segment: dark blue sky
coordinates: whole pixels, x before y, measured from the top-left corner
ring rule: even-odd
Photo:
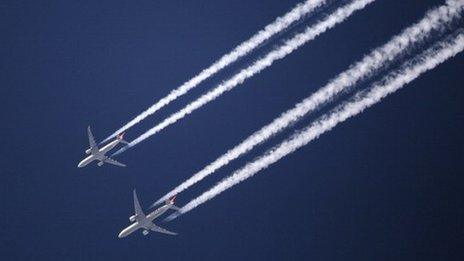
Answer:
[[[139,232],[121,240],[116,237],[133,211],[131,191],[136,186],[143,205],[147,206],[166,192],[338,74],[369,50],[385,42],[402,29],[421,18],[429,8],[442,4],[444,0],[379,0],[234,90],[119,157],[127,168],[89,166],[83,169],[76,168],[88,145],[85,129],[90,124],[97,139],[103,139],[131,118],[184,82],[300,1],[183,1],[4,1],[0,4],[1,132],[1,169],[0,254],[3,260],[162,260],[462,260],[464,236],[464,141],[462,133],[464,126],[464,57],[461,53],[362,114],[340,125],[329,133],[249,180],[184,216],[162,226],[181,234],[175,238],[153,233],[144,238]],[[310,23],[310,18],[270,42],[251,56],[228,68],[170,106],[128,131],[126,137],[131,140],[214,85]],[[288,135],[289,131],[233,163],[199,185],[178,196],[178,204],[182,205]],[[309,123],[310,117],[296,127]]]

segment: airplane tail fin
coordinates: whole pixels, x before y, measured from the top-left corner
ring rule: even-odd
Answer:
[[[165,201],[165,203],[170,205],[175,203],[176,195],[175,195],[171,197]]]
[[[127,141],[123,139],[125,133],[124,132],[122,133],[118,135],[117,134],[117,139],[120,140],[121,143],[128,145],[130,143],[128,142]]]
[[[174,206],[176,195],[172,197],[165,201],[167,202],[164,202],[168,205],[170,205],[170,209],[172,209],[178,211],[181,209],[175,205]]]

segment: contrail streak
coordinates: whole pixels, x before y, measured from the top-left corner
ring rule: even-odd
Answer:
[[[270,24],[247,40],[243,42],[227,54],[223,56],[209,67],[203,70],[197,75],[174,90],[170,92],[167,96],[161,99],[146,110],[134,118],[104,140],[101,142],[103,143],[113,138],[141,121],[147,117],[153,114],[179,97],[185,94],[192,89],[205,80],[252,51],[258,47],[267,40],[282,31],[286,29],[292,24],[326,3],[326,0],[309,0],[299,4],[283,16],[277,18]]]
[[[323,116],[304,129],[278,145],[254,161],[249,163],[198,197],[191,201],[174,214],[168,217],[169,221],[182,214],[190,211],[221,193],[231,187],[253,176],[257,173],[262,170],[317,138],[322,134],[332,129],[338,124],[362,112],[369,107],[375,104],[390,94],[396,91],[412,81],[424,73],[432,69],[458,53],[464,50],[464,34],[460,33],[451,40],[443,41],[435,48],[430,49],[423,54],[394,73],[390,74],[380,82],[375,84],[367,91],[362,92],[354,97],[351,101],[344,103],[331,112]]]
[[[351,3],[337,9],[333,14],[328,16],[322,21],[313,26],[308,27],[303,33],[298,34],[281,46],[270,52],[264,57],[258,60],[253,64],[247,68],[242,70],[237,74],[228,80],[219,85],[214,89],[205,94],[179,111],[173,114],[160,123],[137,138],[124,147],[114,153],[113,156],[121,153],[131,147],[132,147],[153,135],[211,101],[240,84],[245,80],[260,72],[271,65],[275,61],[283,58],[309,41],[348,18],[354,12],[363,8],[376,0],[356,0]]]
[[[459,17],[464,6],[464,2],[459,6],[452,5],[456,2],[451,2],[451,4],[442,6],[431,10],[427,13],[423,19],[404,30],[381,47],[375,49],[358,62],[332,80],[325,86],[299,103],[293,108],[287,111],[267,125],[255,132],[239,144],[230,150],[169,192],[153,204],[153,206],[157,205],[163,202],[167,199],[181,192],[210,175],[220,168],[226,165],[231,161],[239,157],[286,128],[301,118],[322,105],[347,88],[354,85],[359,81],[367,77],[387,63],[412,46],[425,39],[433,30],[441,30],[448,23]]]

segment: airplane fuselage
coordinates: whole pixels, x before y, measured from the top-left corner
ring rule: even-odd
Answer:
[[[117,139],[107,144],[100,149],[96,152],[93,153],[84,159],[78,164],[79,169],[80,168],[84,167],[90,163],[96,160],[102,161],[103,160],[106,158],[105,154],[112,149],[122,141],[119,139]]]
[[[122,238],[127,236],[131,234],[141,228],[142,228],[139,224],[138,222],[135,222],[129,226],[121,231],[119,235],[118,234],[118,238]]]
[[[155,210],[146,216],[146,218],[140,221],[136,221],[121,231],[119,235],[118,234],[118,238],[122,238],[127,236],[131,234],[139,229],[150,230],[153,224],[153,220],[165,213],[166,211],[170,209],[170,205],[165,205]]]

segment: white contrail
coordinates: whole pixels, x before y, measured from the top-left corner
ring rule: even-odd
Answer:
[[[371,89],[362,93],[362,95],[357,95],[350,101],[343,104],[313,123],[302,131],[294,135],[260,157],[254,161],[249,163],[198,197],[192,200],[173,215],[167,218],[170,220],[193,209],[211,199],[231,187],[251,177],[262,170],[317,138],[322,134],[330,130],[340,123],[362,112],[367,108],[373,105],[392,93],[398,90],[418,77],[423,73],[434,68],[441,63],[464,50],[464,34],[460,33],[451,40],[444,41],[439,44],[439,48],[433,48],[426,52],[413,62],[407,64],[395,73],[390,74],[379,83],[373,85]]]
[[[161,99],[146,110],[134,118],[104,140],[101,142],[105,142],[113,138],[141,121],[176,99],[189,91],[205,80],[252,51],[258,47],[267,40],[286,29],[292,24],[309,14],[317,8],[325,4],[327,0],[309,0],[299,4],[283,16],[279,17],[263,29],[258,32],[249,39],[243,42],[227,54],[223,56],[209,67],[203,70],[197,75],[174,90],[170,92],[167,96]]]
[[[356,0],[351,3],[337,9],[335,12],[313,26],[308,27],[304,32],[298,34],[281,46],[270,52],[265,56],[257,61],[247,68],[242,70],[237,74],[202,96],[179,111],[173,114],[160,123],[137,138],[124,147],[117,151],[113,155],[119,154],[131,147],[132,147],[153,135],[211,101],[215,99],[222,94],[232,89],[247,79],[262,71],[264,69],[272,65],[273,62],[283,58],[301,46],[349,17],[354,12],[363,8],[376,0]]]
[[[293,108],[287,111],[267,125],[262,128],[251,135],[246,139],[182,183],[158,200],[152,205],[157,205],[163,202],[167,199],[181,192],[200,181],[228,163],[246,153],[259,144],[265,141],[274,135],[280,132],[295,122],[332,98],[350,86],[354,85],[360,80],[370,75],[387,62],[392,60],[410,47],[425,39],[433,30],[440,30],[446,26],[446,24],[460,17],[464,4],[464,0],[460,7],[452,4],[456,2],[433,9],[427,13],[423,19],[402,31],[401,33],[382,46],[374,50],[367,55],[360,61],[351,66],[348,70],[340,74],[319,90],[299,103]]]

